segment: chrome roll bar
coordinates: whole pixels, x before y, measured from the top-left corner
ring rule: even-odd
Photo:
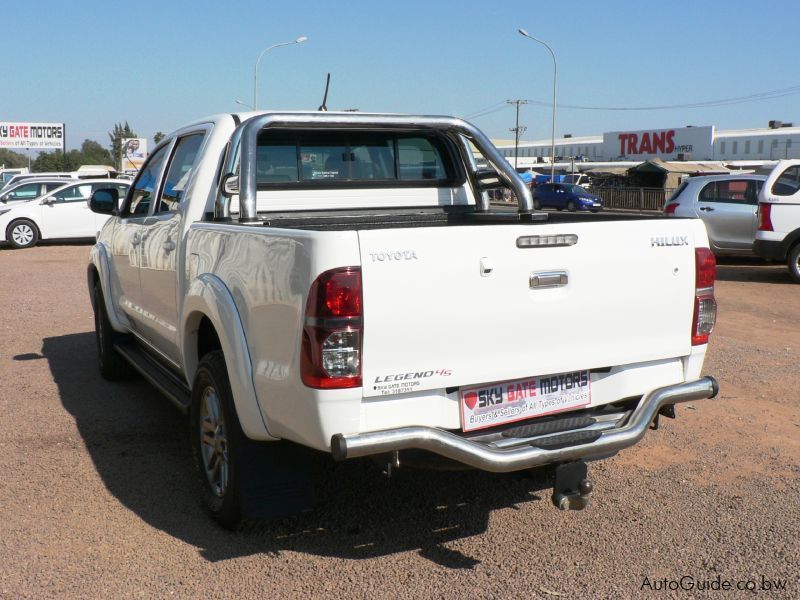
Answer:
[[[415,116],[383,114],[315,112],[311,113],[266,113],[252,117],[241,123],[233,133],[222,172],[223,176],[236,173],[237,163],[239,168],[239,184],[240,223],[258,223],[256,200],[257,189],[256,176],[257,135],[264,129],[284,129],[291,128],[314,129],[349,129],[360,130],[381,129],[436,130],[463,136],[475,146],[498,173],[501,180],[513,190],[518,200],[519,213],[533,213],[533,204],[530,190],[510,164],[478,128],[464,120],[445,116]],[[230,194],[223,193],[222,187],[225,177],[223,177],[216,197],[214,213],[215,220],[230,220]],[[486,208],[483,203],[478,202],[478,208]]]

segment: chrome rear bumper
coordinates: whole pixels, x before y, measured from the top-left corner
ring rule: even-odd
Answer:
[[[664,406],[684,402],[712,398],[718,394],[718,384],[713,377],[708,376],[694,381],[660,388],[645,394],[626,420],[613,428],[602,430],[593,441],[549,449],[533,446],[531,440],[522,440],[515,447],[498,447],[484,442],[471,440],[441,429],[418,426],[355,434],[334,434],[331,440],[331,451],[334,459],[340,460],[411,449],[425,450],[478,469],[495,472],[508,472],[550,464],[595,458],[609,455],[635,444],[643,438],[650,424]],[[560,432],[562,436],[573,432]]]

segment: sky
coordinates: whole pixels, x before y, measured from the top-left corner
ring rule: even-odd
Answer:
[[[269,46],[307,35],[307,42],[273,49],[262,58],[259,73],[259,108],[314,110],[322,103],[326,73],[332,73],[328,108],[468,117],[492,138],[513,139],[514,109],[505,100],[526,99],[541,103],[521,106],[522,140],[550,139],[553,62],[545,47],[516,33],[520,27],[550,44],[558,61],[557,104],[622,108],[684,104],[740,97],[797,86],[797,91],[779,98],[723,106],[661,110],[581,110],[559,106],[555,135],[597,135],[610,131],[709,125],[722,129],[765,127],[772,118],[800,125],[800,64],[797,47],[800,2],[792,0],[766,2],[734,0],[573,2],[438,0],[271,1],[145,0],[127,2],[1,0],[3,61],[0,89],[0,121],[66,122],[67,148],[77,148],[87,138],[108,146],[108,133],[117,122],[128,121],[139,136],[150,138],[158,131],[166,133],[208,114],[246,110],[234,102],[252,103],[254,66],[258,54]]]

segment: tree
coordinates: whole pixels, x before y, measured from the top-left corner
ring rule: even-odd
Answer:
[[[154,134],[153,138],[154,142],[154,145],[158,145],[158,144],[165,136],[164,132],[159,131]]]
[[[28,160],[27,156],[18,152],[15,152],[5,148],[1,148],[0,151],[0,164],[6,168],[26,167],[28,164]]]
[[[116,162],[121,160],[122,139],[129,138],[135,138],[139,136],[132,130],[127,121],[124,123],[118,123],[114,125],[113,131],[109,132],[109,136],[111,143],[110,148],[113,159],[121,170],[122,165]]]
[[[32,172],[53,172],[74,170],[78,165],[72,166],[70,159],[75,157],[69,155],[78,152],[73,150],[65,157],[61,150],[57,150],[52,152],[41,152],[33,162],[31,168]]]
[[[85,139],[80,149],[81,159],[81,164],[102,165],[113,165],[115,161],[109,151],[94,140]]]

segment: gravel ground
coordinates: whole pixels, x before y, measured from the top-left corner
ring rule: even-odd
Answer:
[[[800,597],[800,414],[797,389],[800,378],[800,287],[790,284],[785,267],[765,266],[756,261],[723,261],[717,293],[721,312],[705,369],[719,378],[722,390],[718,399],[679,407],[677,421],[666,420],[637,447],[589,467],[596,491],[587,511],[563,513],[555,509],[540,481],[524,476],[401,470],[387,481],[369,461],[322,465],[318,510],[311,514],[278,522],[258,522],[235,534],[220,529],[206,517],[196,496],[183,419],[143,381],[110,385],[96,371],[92,316],[84,280],[88,245],[50,245],[23,251],[0,250],[0,304],[5,308],[0,327],[0,408],[4,433],[0,438],[0,598],[194,597],[484,597],[585,598],[714,596],[714,592],[652,591],[688,575],[684,582],[754,582],[759,597]],[[761,591],[763,580],[784,580],[786,591]]]

